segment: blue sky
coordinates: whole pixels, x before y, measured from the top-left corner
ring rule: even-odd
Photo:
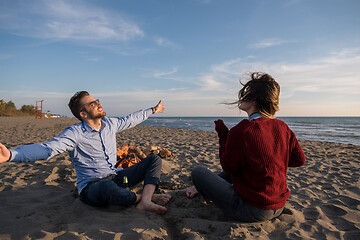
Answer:
[[[205,0],[145,0],[141,1],[123,0],[54,1],[36,0],[32,1],[10,0],[0,0],[0,99],[12,100],[19,109],[24,104],[35,104],[36,100],[44,100],[44,111],[72,116],[67,107],[68,99],[78,90],[87,90],[96,98],[100,99],[106,112],[111,116],[123,116],[136,110],[154,106],[161,98],[167,110],[160,116],[246,116],[236,109],[225,106],[220,102],[236,100],[240,88],[239,79],[246,77],[246,73],[254,71],[267,72],[279,82],[281,89],[279,116],[360,116],[360,0],[245,0],[241,1]]]

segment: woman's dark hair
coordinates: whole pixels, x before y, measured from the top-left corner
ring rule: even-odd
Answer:
[[[80,92],[76,92],[71,98],[68,105],[71,111],[75,117],[81,121],[82,121],[80,114],[80,112],[83,107],[80,103],[80,100],[84,97],[89,95],[90,94],[86,91],[78,91]]]
[[[239,91],[238,98],[239,99],[236,103],[239,107],[242,102],[254,101],[257,109],[260,114],[265,118],[273,118],[275,114],[279,109],[279,103],[280,87],[278,83],[268,74],[259,72],[255,72],[250,74],[250,80],[246,84],[242,84],[243,88]]]

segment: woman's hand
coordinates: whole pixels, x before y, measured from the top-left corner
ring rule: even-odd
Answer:
[[[227,127],[224,123],[223,120],[219,119],[219,120],[214,121],[215,125],[215,129],[219,136],[221,136],[228,133],[229,129]]]
[[[180,191],[185,192],[185,194],[188,198],[192,198],[196,196],[198,193],[198,192],[195,187],[196,186],[193,186],[186,188]]]

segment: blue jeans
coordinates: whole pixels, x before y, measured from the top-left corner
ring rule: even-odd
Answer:
[[[283,212],[283,208],[275,210],[265,210],[257,208],[243,201],[243,200],[234,190],[233,186],[231,182],[231,177],[228,173],[223,172],[218,175],[203,167],[199,166],[193,170],[191,174],[193,183],[198,192],[206,198],[213,201],[215,205],[219,208],[228,216],[239,221],[246,222],[253,222],[269,220],[273,218],[277,217]]]
[[[136,202],[136,194],[123,187],[123,177],[127,175],[128,181],[128,186],[130,187],[144,181],[144,185],[151,184],[158,186],[162,167],[162,161],[160,157],[156,155],[151,155],[134,165],[118,172],[117,173],[106,178],[94,180],[87,185],[80,193],[80,200],[87,204],[99,207],[109,205],[113,205],[130,206]]]

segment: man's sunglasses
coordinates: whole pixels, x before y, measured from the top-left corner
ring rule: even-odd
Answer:
[[[86,104],[80,111],[80,112],[85,110],[85,106],[87,105],[91,108],[93,108],[99,104],[100,104],[100,100],[99,99],[95,99],[97,100],[91,101],[91,102]]]

